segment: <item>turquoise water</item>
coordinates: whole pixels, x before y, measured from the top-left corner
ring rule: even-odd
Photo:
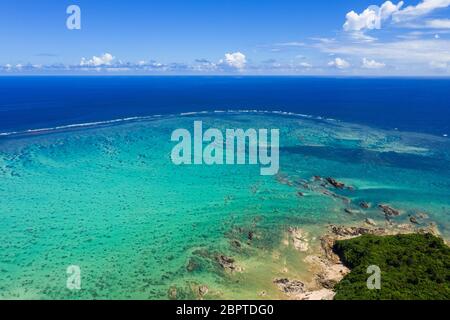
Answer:
[[[0,141],[0,275],[0,298],[66,299],[105,298],[167,299],[171,290],[177,287],[177,298],[199,298],[196,289],[199,285],[208,285],[209,291],[205,298],[260,298],[259,292],[266,291],[266,298],[283,298],[272,283],[273,278],[285,274],[307,277],[301,254],[283,246],[283,232],[289,226],[301,226],[317,234],[329,223],[349,223],[362,221],[367,217],[383,221],[383,217],[375,205],[386,202],[402,211],[396,222],[408,224],[408,214],[426,211],[430,221],[436,222],[443,236],[448,238],[450,234],[450,142],[449,138],[410,132],[388,131],[337,121],[257,113],[207,114],[172,116],[93,127],[59,130],[43,134],[3,137]],[[279,128],[281,132],[280,172],[278,176],[260,176],[258,166],[243,165],[239,166],[174,166],[170,160],[172,131],[178,128],[192,129],[194,120],[202,120],[204,128]],[[314,175],[331,176],[356,189],[337,192],[353,201],[349,205],[338,198],[326,196],[318,185],[307,190],[301,186],[305,181],[311,183]],[[77,264],[81,268],[82,290],[69,291],[66,287],[66,267]],[[220,253],[234,258],[243,271],[231,274],[222,270],[214,259]],[[372,202],[375,208],[352,215],[344,212],[344,208],[356,209],[360,201]],[[254,232],[254,239],[248,240],[248,231]],[[240,247],[232,246],[234,239],[241,243]]]

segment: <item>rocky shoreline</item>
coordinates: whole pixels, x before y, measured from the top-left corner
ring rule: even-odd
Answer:
[[[335,294],[333,288],[350,270],[342,264],[339,258],[333,251],[334,243],[338,240],[345,240],[368,234],[382,236],[415,233],[429,233],[439,236],[435,222],[427,223],[428,214],[418,213],[414,215],[408,215],[409,223],[398,224],[393,221],[394,217],[400,216],[403,212],[387,204],[378,204],[377,208],[384,215],[386,227],[377,227],[381,223],[367,217],[358,225],[345,226],[329,225],[326,233],[320,236],[320,248],[315,252],[306,256],[303,261],[308,264],[310,270],[314,276],[312,281],[304,282],[297,279],[281,278],[274,279],[274,284],[291,299],[306,300],[332,300]],[[320,193],[326,196],[341,200],[346,205],[345,212],[352,215],[371,208],[373,204],[363,201],[353,207],[351,199],[336,193],[342,190],[354,191],[355,187],[349,186],[331,177],[314,176],[309,180],[291,180],[288,176],[281,174],[276,178],[280,183],[301,189]],[[309,253],[311,247],[308,232],[296,226],[287,228],[287,239],[297,251]],[[298,196],[304,196],[304,191],[298,191]]]
[[[308,231],[297,226],[291,226],[286,229],[283,244],[292,248],[305,256],[303,260],[307,267],[308,273],[313,276],[308,281],[303,278],[277,277],[272,280],[273,284],[287,299],[296,300],[332,300],[335,295],[334,287],[351,271],[342,262],[337,254],[332,250],[336,241],[355,238],[367,234],[371,235],[382,236],[417,233],[430,233],[439,237],[439,232],[433,222],[424,227],[419,227],[415,223],[396,224],[386,221],[386,226],[380,227],[373,223],[365,222],[347,226],[331,224],[327,226],[327,231],[317,238]],[[198,250],[194,252],[194,258],[203,257],[219,270],[230,276],[237,273],[245,272],[245,270],[234,257],[228,256],[221,253]],[[194,285],[192,290],[199,300],[212,293],[209,287],[203,284]],[[186,267],[190,273],[199,267],[195,259],[190,259]],[[168,295],[170,299],[180,298],[174,286],[169,291]],[[255,233],[248,233],[248,240],[255,238]],[[264,298],[267,292],[261,291],[257,295]],[[247,230],[241,230],[241,232],[247,234]],[[314,247],[313,242],[319,245]]]
[[[425,227],[419,228],[410,224],[400,224],[396,225],[390,224],[386,227],[377,227],[366,222],[365,225],[343,226],[333,225],[329,225],[327,232],[320,237],[320,248],[315,252],[306,256],[303,261],[308,264],[309,270],[314,276],[312,281],[307,282],[303,282],[297,279],[279,278],[273,280],[274,284],[291,299],[298,300],[333,300],[335,293],[333,290],[334,286],[350,271],[341,261],[338,255],[335,254],[333,250],[334,243],[338,240],[345,240],[368,234],[380,236],[404,234],[417,233],[430,233],[439,237],[439,232],[434,224],[432,223]],[[309,247],[309,240],[305,231],[297,227],[289,227],[288,234],[291,242],[298,251],[307,252]]]
[[[287,275],[273,278],[271,283],[285,298],[295,300],[332,300],[335,295],[334,287],[351,271],[342,262],[338,255],[332,250],[337,240],[346,240],[365,235],[385,236],[418,233],[429,233],[436,236],[441,236],[435,223],[430,221],[428,215],[423,212],[417,212],[406,214],[404,210],[396,208],[389,204],[383,203],[372,203],[359,200],[356,204],[350,197],[339,194],[340,191],[352,192],[356,190],[354,186],[349,186],[335,178],[315,176],[308,180],[294,179],[280,173],[277,177],[279,183],[287,185],[296,189],[299,198],[306,196],[308,192],[312,192],[333,198],[340,201],[344,204],[344,212],[356,218],[362,218],[359,222],[344,225],[330,224],[325,226],[326,230],[322,230],[323,226],[319,226],[321,232],[311,232],[307,226],[291,225],[286,226],[282,240],[282,244],[285,248],[289,247],[301,254],[301,258],[307,268],[307,276],[291,274],[287,268],[280,269],[281,273]],[[265,248],[257,243],[264,238],[264,234],[256,227],[260,217],[254,217],[252,223],[248,227],[235,226],[229,230],[227,234],[231,250],[228,255],[221,252],[200,249],[193,251],[185,269],[190,273],[203,268],[207,268],[231,277],[246,272],[244,265],[236,256],[248,250]],[[192,290],[197,298],[202,299],[215,291],[203,284],[196,284]],[[172,288],[169,292],[170,299],[177,298],[177,291]],[[369,219],[368,212],[379,213],[379,218]],[[269,297],[266,291],[260,291],[258,297]]]

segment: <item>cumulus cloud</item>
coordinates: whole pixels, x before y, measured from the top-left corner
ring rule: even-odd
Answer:
[[[219,64],[226,65],[229,67],[241,70],[245,68],[247,61],[246,62],[246,57],[243,53],[239,52],[234,52],[236,53],[227,53],[225,54],[225,58],[224,60],[220,60]]]
[[[247,63],[246,56],[240,52],[236,52],[232,53],[226,53],[223,59],[216,63],[205,59],[197,59],[192,63],[188,64],[175,62],[165,64],[154,61],[141,60],[137,62],[124,62],[120,60],[116,60],[111,54],[106,53],[99,57],[95,56],[88,60],[83,58],[78,66],[70,66],[74,69],[77,68],[84,71],[91,69],[99,71],[118,72],[128,71],[166,73],[188,73],[192,72],[197,73],[206,73],[218,71],[220,72],[235,71],[243,71],[245,68]]]
[[[372,60],[365,58],[363,58],[362,63],[362,67],[368,69],[380,69],[385,67],[385,64],[380,62],[374,61],[376,60]]]
[[[382,29],[382,24],[391,20],[395,23],[400,24],[405,24],[412,20],[414,20],[425,16],[438,9],[442,9],[450,6],[450,0],[422,0],[419,4],[405,7],[403,0],[395,4],[390,1],[385,2],[380,6],[372,5],[359,14],[353,10],[347,13],[346,17],[346,21],[343,26],[343,30],[350,32],[363,32],[367,30]],[[449,28],[449,22],[445,19],[437,19],[426,22],[424,27],[437,28]]]
[[[95,56],[88,60],[84,57],[81,59],[80,66],[95,67],[103,66],[107,65],[111,65],[111,63],[115,58],[109,53],[105,53],[99,57]]]
[[[343,27],[345,31],[360,31],[368,29],[370,30],[375,29],[380,29],[382,23],[388,19],[396,12],[398,12],[403,5],[403,0],[396,5],[395,5],[390,1],[385,1],[380,7],[375,5],[370,6],[361,13],[359,14],[354,11],[348,12],[346,16],[346,21]]]
[[[44,65],[30,64],[14,64],[0,65],[0,72],[38,72],[40,69],[43,73],[66,72],[80,73],[91,72],[97,72],[132,73],[145,74],[149,73],[160,74],[189,74],[202,73],[243,71],[247,69],[247,62],[246,57],[242,52],[226,53],[225,57],[218,62],[214,62],[204,59],[198,59],[190,63],[181,63],[177,62],[167,63],[162,63],[152,60],[139,60],[135,62],[124,61],[117,59],[110,53],[106,53],[99,56],[94,56],[90,59],[82,58],[79,64],[48,64]]]
[[[350,67],[350,63],[345,60],[341,58],[338,57],[328,63],[328,66],[335,67],[339,69],[345,69],[349,67]]]

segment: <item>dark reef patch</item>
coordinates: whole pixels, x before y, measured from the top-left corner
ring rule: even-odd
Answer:
[[[314,157],[327,160],[345,163],[361,163],[410,169],[437,171],[448,171],[450,163],[447,159],[418,155],[393,152],[381,152],[355,148],[330,147],[324,146],[293,146],[289,147],[280,147],[280,153],[286,152],[292,154],[299,154],[308,157]]]

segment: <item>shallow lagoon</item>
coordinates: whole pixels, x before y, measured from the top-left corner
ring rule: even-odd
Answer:
[[[277,276],[307,278],[309,274],[302,260],[304,255],[283,244],[284,231],[290,226],[301,226],[309,231],[313,240],[330,223],[352,223],[369,217],[382,223],[383,217],[377,207],[363,212],[357,208],[358,202],[387,203],[402,210],[397,222],[408,223],[408,213],[427,212],[430,221],[436,221],[444,237],[450,238],[450,142],[448,138],[409,132],[385,131],[364,126],[328,120],[276,114],[231,112],[171,116],[119,124],[57,131],[33,136],[3,137],[0,141],[0,212],[0,297],[5,298],[75,299],[86,298],[108,298],[166,299],[176,286],[178,298],[196,298],[196,286],[205,284],[210,288],[205,298],[262,298],[261,291],[265,292],[264,298],[284,298],[271,281]],[[174,166],[170,159],[172,131],[178,128],[192,128],[193,120],[202,120],[205,126],[220,128],[280,128],[280,175],[261,177],[258,166]],[[348,206],[340,199],[325,195],[318,190],[303,190],[300,182],[309,181],[316,175],[335,178],[356,188],[339,193],[353,201]],[[70,265],[80,265],[82,272],[82,291],[69,291],[66,287],[66,268]],[[234,257],[244,272],[231,274],[224,272],[213,258],[220,253]],[[347,206],[359,212],[351,215],[343,211]],[[239,249],[232,245],[234,239],[242,243]],[[255,234],[251,241],[247,238],[249,230]]]

